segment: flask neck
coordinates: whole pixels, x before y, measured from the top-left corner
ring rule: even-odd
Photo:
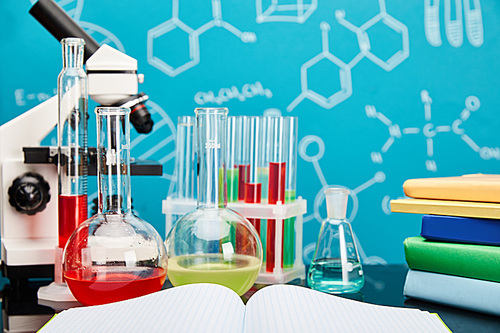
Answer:
[[[130,179],[130,124],[129,119],[130,109],[126,108],[108,107],[96,108],[97,119],[98,159],[98,178],[99,200],[98,213],[105,214],[110,213],[123,214],[131,212]]]
[[[195,110],[196,114],[198,161],[198,207],[207,208],[224,208],[227,204],[226,179],[225,150],[227,113],[227,109],[223,108],[199,108]]]
[[[344,188],[334,187],[330,187],[325,190],[325,193],[327,209],[328,218],[338,220],[346,220],[347,201],[348,203],[349,190]]]
[[[61,41],[63,52],[63,65],[64,69],[73,68],[83,68],[84,45],[85,43],[83,39],[79,38],[66,38]]]

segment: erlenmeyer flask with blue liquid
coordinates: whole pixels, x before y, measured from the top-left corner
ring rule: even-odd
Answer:
[[[364,276],[358,253],[353,236],[351,225],[346,218],[346,213],[349,190],[339,187],[330,187],[325,190],[328,217],[322,223],[313,259],[307,277],[308,283],[311,288],[322,292],[338,294],[343,293],[353,293],[358,291],[364,286]]]

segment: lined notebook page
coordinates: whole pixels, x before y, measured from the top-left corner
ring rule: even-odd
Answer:
[[[243,323],[245,307],[239,296],[228,288],[213,284],[195,284],[173,288],[130,300],[105,305],[70,309],[62,312],[45,325],[40,332],[69,332],[73,333],[104,332],[204,332],[241,332],[243,328]]]
[[[450,332],[438,317],[427,312],[416,309],[398,308],[388,307],[359,302],[319,292],[302,287],[289,285],[274,285],[262,289],[252,296],[247,304],[244,333],[287,332],[373,332]]]

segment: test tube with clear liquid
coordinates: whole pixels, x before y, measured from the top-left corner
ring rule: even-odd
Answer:
[[[87,159],[87,77],[83,68],[84,40],[80,38],[66,38],[61,41],[63,52],[63,69],[58,78],[58,104],[59,108],[58,117],[58,188],[58,249],[56,249],[56,266],[55,283],[62,283],[61,258],[63,249],[68,239],[77,227],[88,218],[87,187],[88,164]]]
[[[176,197],[182,199],[194,199],[195,161],[195,118],[190,116],[182,116],[178,117],[176,149],[176,164],[175,168],[176,174]]]

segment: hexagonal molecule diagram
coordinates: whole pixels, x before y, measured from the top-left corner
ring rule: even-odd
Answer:
[[[269,1],[261,0],[256,0],[256,8],[257,14],[256,21],[257,23],[270,22],[293,22],[303,24],[317,8],[318,0],[308,0],[310,1],[297,0],[293,3],[288,3],[291,1],[276,0],[272,0],[266,9],[264,3],[269,3]]]
[[[168,75],[173,77],[199,64],[200,59],[199,36],[215,27],[223,28],[237,37],[244,43],[253,43],[257,40],[254,32],[243,32],[238,29],[229,23],[223,20],[220,0],[212,0],[212,20],[206,23],[197,29],[191,28],[179,19],[179,0],[172,0],[172,18],[149,30],[147,34],[147,55],[148,63]],[[189,45],[189,55],[183,64],[176,67],[171,65],[162,59],[162,51],[154,48],[155,40],[177,29],[179,29],[186,35]]]
[[[301,67],[301,94],[287,107],[287,111],[291,111],[306,98],[326,109],[330,109],[347,99],[352,95],[352,87],[351,70],[361,60],[366,57],[378,66],[387,71],[391,71],[407,58],[409,57],[409,40],[407,27],[386,12],[385,0],[379,0],[379,13],[359,27],[357,27],[345,19],[345,14],[344,10],[337,10],[335,13],[336,20],[345,27],[356,34],[360,51],[349,63],[345,63],[330,53],[328,43],[328,32],[331,28],[326,22],[322,22],[320,26],[322,33],[322,52],[305,63]],[[321,95],[308,87],[308,70],[324,58],[339,66],[339,75],[341,90],[327,97]],[[377,24],[383,24],[400,36],[402,41],[402,48],[386,60],[384,60],[371,51],[370,39],[367,30]]]

